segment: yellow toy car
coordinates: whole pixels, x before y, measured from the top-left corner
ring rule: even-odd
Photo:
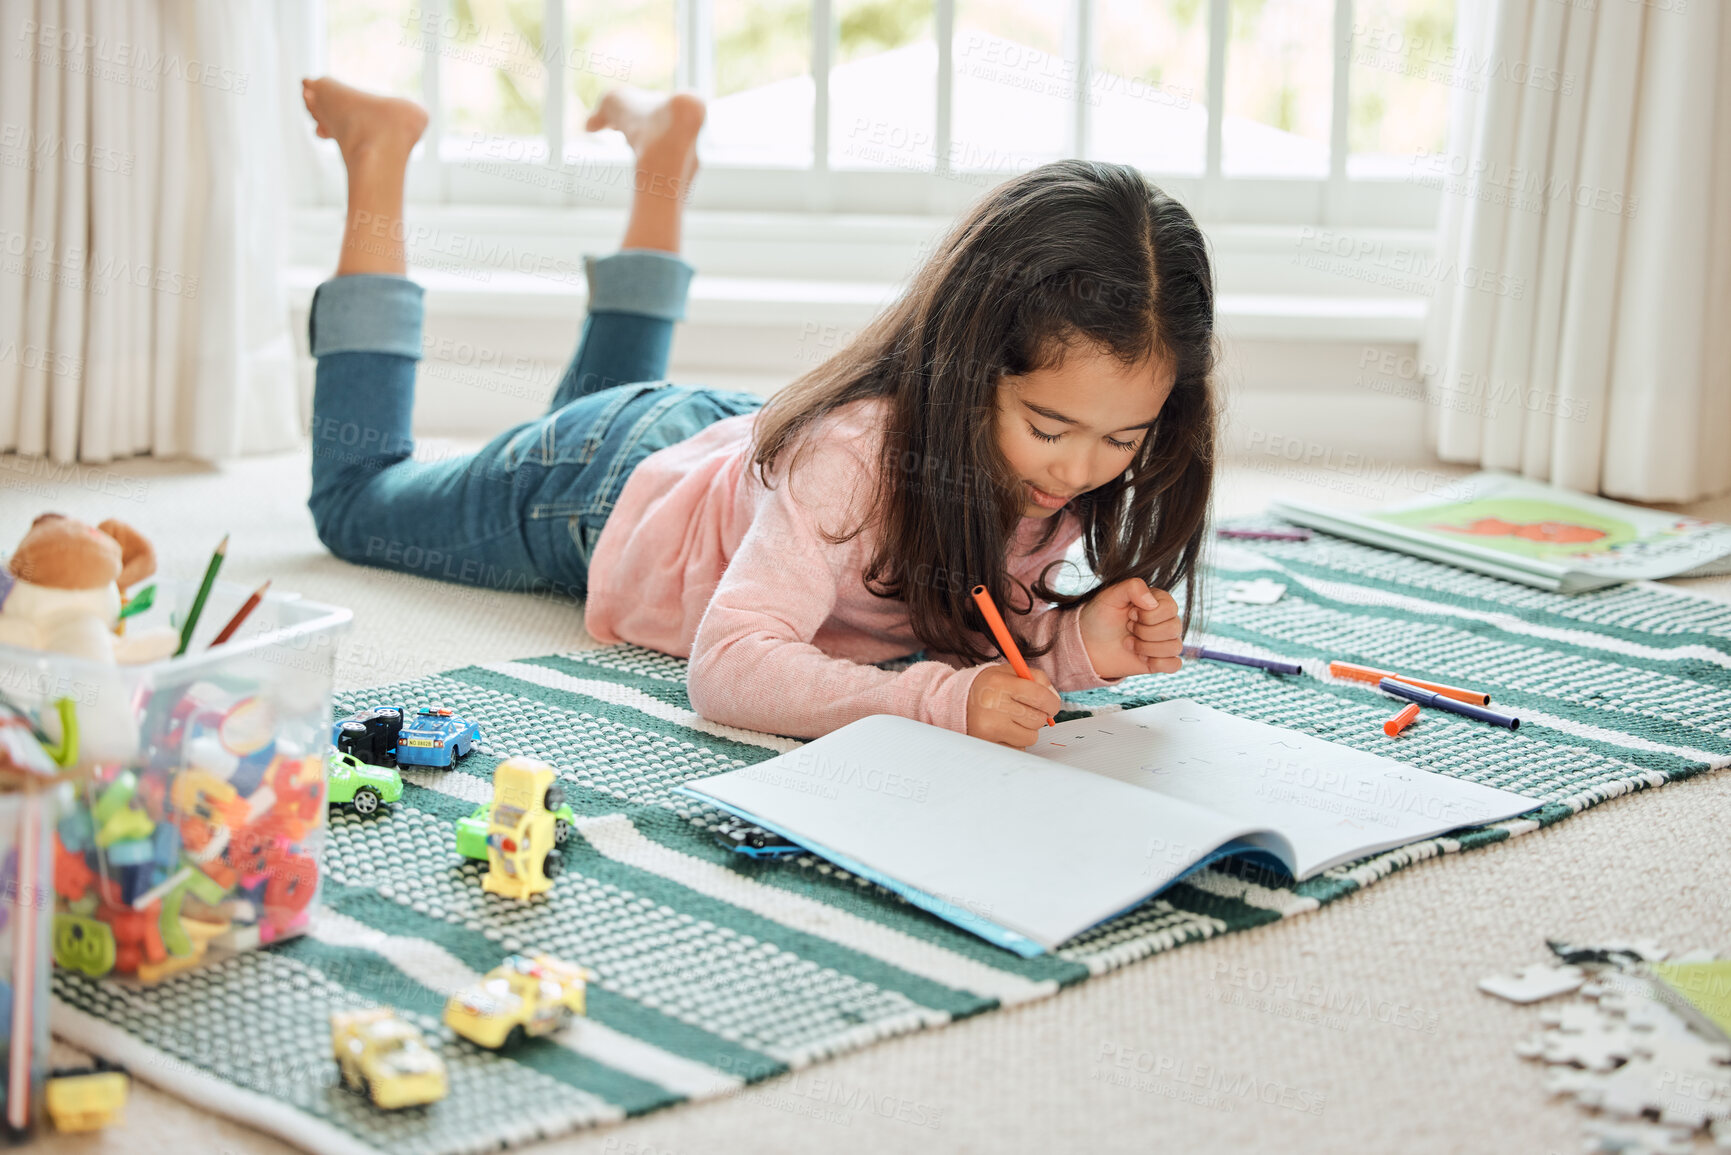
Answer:
[[[575,1016],[584,1014],[586,983],[595,977],[586,969],[543,955],[529,956],[513,954],[473,986],[452,996],[445,1005],[444,1022],[460,1035],[481,1046],[494,1049],[516,1045],[529,1036],[542,1036],[559,1030]]]
[[[343,1078],[349,1086],[367,1094],[379,1109],[392,1109],[422,1105],[442,1099],[449,1091],[444,1061],[424,1042],[416,1028],[398,1018],[392,1009],[383,1007],[331,1014],[332,1048]]]
[[[74,1069],[57,1069],[51,1072],[44,1090],[44,1106],[57,1131],[72,1133],[95,1131],[119,1123],[130,1090],[130,1077],[125,1069],[98,1058],[94,1066]]]
[[[495,768],[493,780],[493,802],[488,822],[486,840],[489,868],[482,881],[483,891],[525,900],[548,890],[563,865],[557,848],[556,813],[564,803],[553,766],[521,756],[507,759]]]

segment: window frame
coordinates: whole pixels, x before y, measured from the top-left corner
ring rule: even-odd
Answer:
[[[1206,106],[1209,119],[1202,173],[1145,172],[1149,178],[1188,205],[1204,226],[1275,225],[1411,230],[1435,227],[1441,191],[1413,181],[1348,174],[1347,136],[1354,0],[1333,0],[1333,80],[1328,174],[1317,177],[1262,177],[1221,171],[1229,0],[1208,0],[1209,46]],[[818,217],[834,214],[954,215],[989,185],[1014,174],[1009,171],[949,172],[956,0],[934,0],[934,28],[938,52],[935,156],[931,171],[840,169],[829,166],[829,68],[835,37],[832,0],[811,0],[811,69],[815,88],[812,162],[806,169],[707,162],[692,195],[693,209]],[[428,134],[411,159],[405,193],[410,204],[458,207],[519,206],[613,209],[626,203],[632,171],[623,163],[564,156],[567,68],[547,66],[541,137],[522,139],[536,158],[488,157],[484,165],[465,163],[460,139],[446,137],[439,88],[441,57],[436,37],[424,37],[421,98],[430,116]],[[676,0],[677,85],[710,96],[714,78],[713,0]],[[323,72],[326,0],[316,0],[285,45],[288,63],[304,76]],[[1068,0],[1067,54],[1081,76],[1090,69],[1095,0]],[[303,205],[340,205],[343,176],[335,150],[317,150],[314,178],[299,190]],[[1088,158],[1090,103],[1079,99],[1070,120],[1066,155]],[[564,0],[543,0],[545,42],[562,48],[565,34]],[[447,10],[446,0],[417,0],[421,20],[439,20]]]

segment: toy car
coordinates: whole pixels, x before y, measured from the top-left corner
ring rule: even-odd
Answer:
[[[97,1057],[94,1066],[75,1068],[58,1068],[50,1071],[44,1092],[44,1106],[56,1129],[62,1132],[88,1132],[118,1124],[130,1090],[130,1077],[124,1068]]]
[[[446,1003],[443,1021],[458,1034],[483,1047],[496,1049],[519,1044],[527,1037],[555,1033],[575,1016],[585,1014],[585,984],[595,977],[585,969],[542,955],[512,954],[475,985],[452,996]]]
[[[396,802],[404,791],[401,776],[395,768],[367,764],[352,755],[332,751],[328,757],[328,804],[349,804],[358,813],[368,815],[374,813],[382,803]]]
[[[429,1048],[415,1028],[397,1017],[392,1009],[383,1007],[331,1014],[332,1047],[343,1079],[350,1087],[367,1094],[381,1110],[423,1105],[444,1098],[449,1088],[445,1067],[439,1055]]]
[[[711,829],[711,834],[725,846],[740,853],[757,858],[783,857],[804,852],[802,847],[776,834],[733,815]]]
[[[469,752],[480,735],[479,726],[455,716],[448,707],[422,707],[415,715],[405,721],[396,740],[396,761],[399,766],[411,765],[449,767]]]
[[[491,818],[492,803],[481,803],[472,813],[456,822],[456,847],[459,853],[468,858],[485,861],[488,857],[487,833]],[[574,812],[568,804],[563,804],[553,811],[554,819],[554,845],[561,846],[566,842],[575,823]]]
[[[47,1112],[57,1131],[72,1133],[93,1131],[118,1124],[130,1090],[130,1077],[123,1069],[93,1067],[77,1069],[55,1069],[45,1085],[44,1103]]]
[[[378,706],[338,721],[333,725],[332,744],[338,751],[373,765],[393,765],[396,760],[399,734],[403,726],[403,709],[395,706]]]
[[[521,756],[507,759],[494,769],[494,793],[485,834],[489,868],[482,881],[482,890],[522,900],[547,891],[564,864],[557,848],[555,811],[563,807],[563,794],[551,765]]]

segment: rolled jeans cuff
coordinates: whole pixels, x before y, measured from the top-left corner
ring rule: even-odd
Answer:
[[[667,321],[681,321],[685,315],[685,303],[694,268],[675,255],[655,250],[631,249],[603,257],[585,256],[585,267],[589,292],[588,311],[636,313]]]
[[[419,360],[422,354],[423,288],[402,276],[383,274],[357,274],[333,278],[317,286],[309,313],[309,345],[314,358],[337,352],[389,353]]]

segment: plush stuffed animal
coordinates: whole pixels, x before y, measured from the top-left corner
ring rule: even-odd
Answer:
[[[0,643],[70,655],[96,662],[142,663],[170,657],[178,645],[178,634],[166,625],[117,636],[122,590],[156,571],[154,548],[139,532],[112,518],[95,527],[61,514],[47,513],[36,518],[6,566],[15,580],[0,607]]]
[[[12,583],[0,602],[0,644],[69,655],[100,665],[144,663],[170,657],[178,646],[178,633],[170,627],[131,628],[125,636],[114,632],[120,619],[122,590],[156,571],[155,553],[147,539],[124,523],[108,519],[95,528],[65,515],[50,513],[37,517],[6,565]],[[118,671],[97,671],[69,675],[73,709],[46,710],[37,722],[53,744],[69,753],[73,773],[84,774],[97,764],[124,762],[136,754],[139,739],[128,684]]]

